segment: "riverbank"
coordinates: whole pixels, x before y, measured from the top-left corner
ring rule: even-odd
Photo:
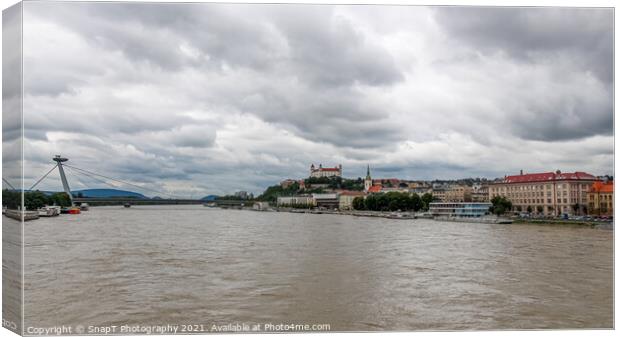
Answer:
[[[37,211],[24,211],[9,209],[7,209],[2,213],[6,216],[13,219],[20,221],[28,221],[32,220],[39,219],[39,215]]]
[[[598,227],[609,227],[614,228],[613,221],[606,222],[588,221],[569,220],[551,219],[523,219],[519,218],[513,220],[513,223],[518,224],[529,224],[542,225],[565,226],[573,226]]]
[[[416,214],[412,212],[390,212],[370,211],[348,210],[343,210],[311,209],[289,208],[284,208],[281,207],[272,209],[277,212],[301,213],[308,214],[328,214],[343,215],[381,218],[396,219],[403,219],[432,218],[432,217],[420,214]]]
[[[485,223],[508,224],[523,224],[559,226],[573,226],[599,228],[613,229],[613,222],[578,221],[574,220],[548,219],[533,219],[511,218],[498,218],[494,219],[486,218],[435,218],[427,213],[399,212],[366,211],[352,210],[343,211],[333,210],[301,209],[295,208],[273,208],[272,211],[279,212],[314,214],[326,214],[345,215],[361,217],[368,217],[407,220],[420,219],[431,219],[437,221],[443,221],[469,223]]]

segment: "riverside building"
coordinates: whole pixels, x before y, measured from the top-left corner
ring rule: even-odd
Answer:
[[[587,194],[588,196],[588,214],[596,216],[613,216],[613,188],[614,186],[613,181],[609,181],[605,182],[601,181],[596,181],[598,182],[593,183],[590,189]]]
[[[352,210],[353,208],[353,200],[357,197],[365,197],[367,193],[360,191],[344,191],[340,193],[339,193],[338,197],[339,203],[339,207],[337,207],[341,210]]]
[[[284,207],[309,207],[314,206],[314,199],[310,196],[286,196],[282,197],[277,197],[277,206]]]
[[[472,202],[472,187],[465,185],[452,185],[445,192],[443,200],[446,202]]]
[[[519,212],[529,212],[542,215],[553,216],[564,214],[575,215],[586,214],[588,202],[587,194],[592,184],[598,180],[595,176],[584,172],[563,173],[559,170],[555,172],[524,174],[522,170],[519,175],[506,176],[503,180],[493,183],[489,186],[489,200],[496,196],[503,196],[512,202],[513,207],[512,211]]]
[[[492,205],[491,203],[458,202],[431,202],[429,205],[429,212],[434,216],[459,217],[480,217],[489,214],[489,210]]]

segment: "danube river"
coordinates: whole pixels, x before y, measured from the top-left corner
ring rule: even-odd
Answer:
[[[593,228],[529,225],[505,225],[438,222],[431,220],[395,220],[334,215],[322,215],[211,209],[198,205],[177,206],[94,207],[81,214],[39,219],[25,223],[25,327],[40,328],[61,325],[96,327],[133,325],[193,324],[209,329],[215,324],[328,324],[331,331],[403,330],[613,328],[613,231]]]

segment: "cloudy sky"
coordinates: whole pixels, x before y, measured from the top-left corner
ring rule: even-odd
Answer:
[[[520,171],[586,171],[596,175],[613,174],[613,13],[612,9],[285,5],[59,3],[24,3],[24,94],[26,186],[52,167],[51,156],[59,153],[70,158],[73,165],[181,196],[198,196],[246,190],[256,193],[285,178],[307,177],[309,164],[343,165],[346,177],[363,176],[368,163],[376,177],[419,179],[478,177],[495,178]],[[101,183],[78,176],[70,176],[72,188],[103,187]],[[57,179],[46,180],[40,188],[60,189]]]

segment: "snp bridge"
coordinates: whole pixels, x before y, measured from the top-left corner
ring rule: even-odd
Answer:
[[[80,168],[66,163],[68,159],[57,155],[51,159],[57,163],[51,169],[31,186],[29,190],[32,190],[54,170],[58,169],[63,187],[64,192],[68,194],[71,200],[71,204],[80,203],[84,203],[104,205],[104,204],[111,205],[123,204],[128,203],[134,205],[161,204],[201,204],[204,202],[199,199],[191,199],[178,197],[165,192],[159,191],[143,186],[135,184]],[[122,197],[74,197],[70,188],[65,169],[81,182],[78,176],[85,176],[116,189],[119,187],[109,182],[111,181],[133,187],[142,191],[146,191],[167,197],[150,198]]]
[[[134,205],[151,205],[155,204],[160,205],[175,204],[173,205],[192,204],[203,204],[204,201],[197,199],[148,199],[138,198],[102,197],[92,197],[90,198],[73,198],[74,203],[85,203],[92,204],[109,205],[126,204],[128,203]]]

